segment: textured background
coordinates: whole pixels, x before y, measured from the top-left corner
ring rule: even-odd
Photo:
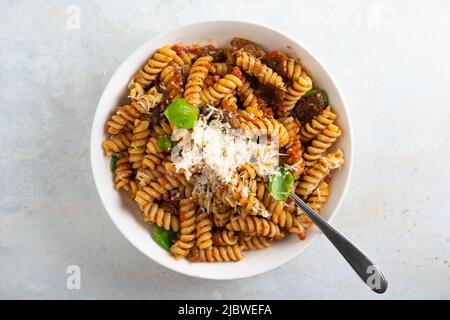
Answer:
[[[450,298],[450,209],[449,198],[450,100],[448,90],[450,79],[450,5],[448,1],[243,1],[239,0],[217,1],[16,1],[2,0],[0,7],[0,298],[303,298],[307,299],[332,298]],[[353,120],[356,152],[352,182],[342,208],[334,222],[337,228],[356,242],[383,268],[390,281],[390,288],[384,296],[373,295],[360,281],[323,236],[302,255],[277,270],[245,280],[221,282],[194,279],[171,272],[150,261],[131,246],[111,223],[96,193],[90,171],[88,146],[90,126],[99,97],[107,81],[121,62],[142,43],[157,34],[182,24],[204,20],[229,18],[261,22],[285,31],[298,39],[320,57],[337,79],[346,97]],[[80,265],[82,272],[82,290],[66,290],[66,267],[73,264]],[[68,7],[73,4],[81,9],[80,29],[67,28]]]

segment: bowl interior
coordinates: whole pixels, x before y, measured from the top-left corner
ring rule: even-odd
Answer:
[[[267,249],[245,252],[245,259],[237,263],[190,263],[186,260],[176,261],[152,240],[147,226],[140,221],[138,209],[126,195],[122,195],[115,190],[109,168],[109,158],[103,154],[101,144],[106,135],[105,124],[118,105],[124,101],[128,82],[133,75],[158,48],[166,44],[199,42],[203,44],[211,44],[225,47],[234,36],[248,38],[258,43],[268,50],[282,50],[288,53],[295,52],[320,86],[326,90],[332,106],[339,116],[338,124],[342,127],[344,133],[333,148],[342,148],[346,157],[346,164],[342,169],[335,173],[330,186],[330,196],[321,215],[328,221],[335,215],[346,190],[350,175],[352,158],[351,129],[348,115],[341,95],[334,81],[323,65],[307,50],[288,36],[266,27],[249,23],[229,21],[216,21],[189,25],[156,37],[146,43],[133,53],[119,68],[106,86],[96,111],[91,134],[91,164],[97,189],[106,210],[117,227],[134,246],[150,258],[170,269],[191,276],[212,279],[234,279],[256,275],[280,266],[300,253],[318,237],[320,231],[315,227],[309,230],[306,240],[300,241],[294,236],[290,236],[283,240],[275,243],[273,247]]]

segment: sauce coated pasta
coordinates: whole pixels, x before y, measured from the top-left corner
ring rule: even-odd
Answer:
[[[118,107],[106,124],[108,135],[102,145],[106,156],[112,156],[111,168],[116,191],[127,192],[140,209],[143,222],[153,225],[155,240],[176,259],[186,258],[193,262],[217,262],[238,261],[244,258],[245,251],[267,248],[290,234],[304,240],[312,222],[288,197],[290,191],[296,192],[317,212],[322,211],[332,190],[331,174],[345,164],[343,151],[332,147],[344,132],[339,125],[338,116],[329,104],[325,91],[319,88],[297,57],[292,57],[278,50],[270,51],[247,39],[234,38],[226,48],[216,48],[212,46],[165,45],[154,53],[130,81],[127,104]]]

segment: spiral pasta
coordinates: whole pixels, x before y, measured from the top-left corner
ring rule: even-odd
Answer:
[[[285,209],[285,203],[282,201],[278,201],[272,198],[269,191],[267,187],[264,183],[257,183],[257,197],[272,214],[269,220],[277,225],[282,228],[286,228],[290,233],[299,233],[298,227],[296,229],[298,223],[297,218],[295,215]]]
[[[197,243],[196,241],[197,246],[201,249],[205,249],[211,246],[213,242],[212,239],[212,234],[211,232],[213,223],[209,214],[205,212],[203,212],[196,216],[196,233]]]
[[[262,84],[270,84],[278,88],[284,88],[285,84],[281,76],[280,76],[269,67],[263,63],[262,63],[260,59],[244,51],[239,51],[236,55],[236,65],[242,68],[247,74],[251,76],[255,76]]]
[[[278,137],[278,142],[280,147],[285,146],[289,141],[289,137],[288,133],[286,129],[281,123],[274,119],[260,118],[256,117],[248,112],[243,110],[239,110],[240,120],[240,127],[244,132],[248,138],[259,137],[263,135],[270,137]]]
[[[128,193],[131,199],[135,199],[137,191],[139,190],[139,187],[136,181],[134,180],[130,180]]]
[[[237,202],[236,201],[233,197],[231,192],[229,191],[229,187],[224,187],[217,190],[216,191],[214,195],[216,200],[220,203],[222,203],[228,206],[236,208],[235,207],[237,206]]]
[[[239,95],[243,106],[246,107],[250,106],[253,104],[257,104],[257,98],[254,92],[254,90],[250,81],[249,80],[245,80],[242,86],[239,90]]]
[[[242,208],[243,212],[247,214],[255,215],[259,215],[263,214],[267,211],[265,207],[260,202],[252,191],[249,183],[247,179],[242,179],[242,177],[237,174],[232,178],[232,182],[227,185],[228,189],[230,192],[233,198]]]
[[[189,53],[189,47],[185,46],[178,46],[170,48],[176,52],[176,54],[173,59],[173,62],[180,66],[191,66],[193,57],[194,57],[192,53]]]
[[[232,71],[232,65],[225,62],[214,62],[216,63],[212,63],[210,70],[212,74],[219,75],[217,76],[223,77]]]
[[[142,114],[146,114],[158,104],[162,101],[163,95],[163,94],[158,91],[155,87],[152,87],[151,89],[147,91],[144,95],[137,100],[132,102],[132,106]]]
[[[213,213],[213,221],[215,226],[220,228],[225,226],[229,221],[231,216],[234,212],[234,209],[232,208],[225,208],[221,210],[214,210]]]
[[[146,153],[149,154],[157,156],[161,158],[162,158],[165,156],[163,155],[166,150],[162,149],[158,144],[158,139],[152,136],[148,139],[148,141],[146,145]]]
[[[148,139],[149,134],[150,136],[149,125],[149,121],[142,121],[137,119],[135,122],[133,131],[132,140],[130,147],[128,148],[128,152],[130,156],[129,160],[132,165],[133,169],[136,169],[142,166],[142,163],[144,159],[146,146]]]
[[[212,201],[205,196],[201,194],[197,197],[199,206],[208,212],[212,215],[213,225],[220,228],[225,226],[228,221],[230,220],[230,216],[234,213],[234,203],[231,207],[229,203],[222,202],[227,196],[223,195],[218,191],[219,196],[218,196]],[[235,201],[230,195],[228,201]]]
[[[135,109],[132,105],[125,105],[118,108],[116,112],[107,123],[108,129],[109,134],[119,134],[122,130],[127,131],[132,131],[134,120],[141,117],[141,113]]]
[[[173,176],[166,173],[163,177],[157,178],[156,181],[150,182],[148,185],[137,191],[135,200],[141,207],[145,206],[149,202],[161,199],[164,194],[171,190],[178,188],[182,185],[187,183],[185,179],[182,175],[177,175]]]
[[[239,238],[239,247],[243,250],[253,250],[262,249],[270,247],[273,243],[273,239],[262,236],[253,236],[248,239],[243,238]]]
[[[161,72],[160,77],[161,84],[167,87],[173,79],[174,75],[175,75],[176,65],[172,63],[163,68]]]
[[[221,101],[221,107],[225,110],[231,112],[232,112],[236,111],[238,107],[237,104],[237,98],[232,94],[226,94]]]
[[[149,203],[142,209],[142,214],[144,222],[149,223],[153,223],[162,228],[176,232],[178,231],[179,227],[179,222],[178,217],[170,213],[165,211],[156,203]]]
[[[137,82],[133,82],[135,81],[132,79],[129,85],[129,93],[128,97],[132,100],[136,100],[143,96],[145,93],[145,86]]]
[[[243,165],[237,170],[239,171],[241,176],[244,174],[247,179],[251,179],[251,182],[256,181],[255,179],[258,177],[262,179],[265,179],[265,175],[258,164],[256,163],[247,163]],[[256,187],[254,191],[251,188],[249,189],[253,191],[251,192],[256,192]]]
[[[105,139],[102,144],[102,146],[107,156],[110,156],[115,153],[119,153],[126,150],[131,145],[132,135],[131,133],[127,132],[123,133],[111,136],[109,139]]]
[[[300,125],[299,121],[290,116],[291,117],[283,117],[278,119],[279,122],[284,125],[288,133],[289,138],[289,142],[286,146],[286,157],[285,163],[288,164],[295,180],[297,180],[304,171],[305,165],[302,155],[302,147],[299,133],[300,129]]]
[[[238,236],[234,231],[230,230],[223,230],[219,231],[214,231],[212,235],[212,241],[215,246],[229,246],[236,245],[238,242],[239,237]]]
[[[179,75],[182,71],[183,66],[180,66],[173,62],[167,66],[161,71],[160,78],[160,87],[164,88],[166,94],[169,99],[175,99],[182,96],[184,89],[183,82]]]
[[[288,59],[286,66],[286,71],[285,73],[287,78],[291,80],[292,82],[296,82],[300,77],[302,73],[302,67],[300,63],[292,59]]]
[[[194,63],[190,71],[187,82],[186,87],[184,94],[186,101],[194,106],[200,105],[202,101],[200,95],[202,87],[204,80],[208,74],[208,70],[211,69],[211,63],[213,59],[211,56],[204,56],[197,59]]]
[[[302,71],[300,77],[289,86],[283,102],[279,107],[284,112],[292,110],[299,99],[307,92],[312,89],[312,81],[306,72]]]
[[[155,138],[158,138],[162,136],[171,136],[173,132],[173,129],[169,122],[165,120],[163,120],[158,124],[153,125],[151,130],[150,131],[150,135]]]
[[[300,137],[301,136],[296,136],[286,147],[286,154],[287,158],[285,163],[288,164],[295,180],[299,179],[305,168],[305,165]]]
[[[313,192],[314,190],[332,170],[339,168],[345,163],[342,150],[338,150],[335,152],[327,155],[321,158],[307,171],[305,175],[302,179],[297,190],[298,194],[305,198]]]
[[[183,184],[178,187],[178,191],[181,198],[181,199],[186,198],[190,198],[193,194],[193,187],[189,184]]]
[[[140,98],[136,94],[136,84],[139,84],[140,87],[144,88],[148,87],[151,83],[155,81],[162,70],[165,67],[175,58],[176,52],[171,49],[170,46],[164,46],[157,51],[147,62],[143,69],[139,70],[134,76],[130,85],[130,98]]]
[[[338,123],[338,115],[312,92],[304,97],[309,90],[319,88],[297,58],[293,58],[279,51],[269,52],[248,40],[236,37],[227,48],[219,49],[212,46],[168,45],[160,48],[132,78],[126,103],[117,108],[106,124],[107,136],[101,146],[106,156],[112,156],[113,181],[115,189],[128,193],[140,210],[142,221],[153,225],[152,234],[155,240],[176,259],[185,258],[194,262],[229,262],[243,259],[243,250],[256,250],[270,247],[275,241],[294,236],[304,241],[313,222],[290,198],[279,200],[273,180],[279,165],[292,173],[294,191],[316,212],[326,210],[325,204],[330,194],[331,172],[345,164],[343,151],[329,152],[343,133]],[[160,236],[162,232],[167,232],[168,237]],[[171,105],[170,113],[165,111]]]
[[[307,203],[315,212],[319,213],[323,208],[327,200],[329,195],[329,191],[328,184],[326,181],[322,181],[317,187],[311,194],[308,198]]]
[[[229,222],[226,226],[226,230],[239,231],[243,231],[243,232],[266,236],[272,238],[282,238],[283,234],[278,226],[272,222],[258,216],[245,216],[247,217],[239,216],[232,216]]]
[[[142,159],[142,166],[147,167],[153,170],[154,169],[161,163],[161,158],[156,155],[152,154],[145,154]]]
[[[212,246],[205,249],[201,249],[193,251],[188,258],[189,260],[197,262],[221,262],[238,261],[244,258],[238,245],[231,246]]]
[[[242,82],[240,78],[240,73],[239,69],[235,69],[232,73],[226,75],[213,85],[205,88],[200,92],[202,103],[212,105],[218,101],[224,98],[225,95],[233,93],[237,89],[242,88]]]
[[[164,174],[157,170],[153,170],[149,168],[143,167],[142,167],[137,170],[135,178],[136,182],[138,183],[141,188],[146,186],[150,183],[155,181],[159,178],[163,177]]]
[[[153,87],[137,100],[132,102],[128,105],[120,106],[117,111],[111,118],[107,123],[108,127],[108,132],[111,134],[118,134],[122,130],[128,129],[132,129],[134,121],[141,118],[143,114],[146,114],[151,109],[161,102],[163,95],[154,87]]]
[[[315,119],[301,127],[300,134],[301,140],[303,144],[311,140],[315,137],[320,134],[321,131],[325,129],[328,125],[333,124],[337,118],[336,114],[332,112],[331,108],[329,106],[323,110],[321,114]]]
[[[280,215],[285,216],[286,214],[284,211],[284,202],[282,201],[278,201],[274,199],[270,196],[270,193],[265,183],[261,182],[257,183],[257,197],[259,201],[263,203],[263,204],[272,215],[271,216],[271,220],[275,222],[277,225],[278,218]],[[284,225],[279,225],[282,227],[286,226],[283,224]]]
[[[289,141],[291,141],[298,137],[298,136],[300,129],[300,123],[298,120],[291,116],[287,117],[284,117],[277,119],[286,129],[289,137]]]
[[[266,115],[260,107],[259,108],[258,102],[255,102],[248,106],[245,108],[245,111],[251,114],[255,117],[259,118],[263,117],[272,118],[272,116]]]
[[[188,198],[180,201],[180,237],[178,241],[173,244],[170,250],[176,259],[179,259],[188,255],[191,248],[195,245],[196,231],[195,233],[196,226],[195,222],[196,218],[195,214],[196,212],[196,207],[195,202],[193,198]]]
[[[312,140],[311,145],[307,147],[303,157],[305,161],[305,165],[310,167],[313,166],[316,161],[321,157],[342,134],[342,130],[337,126],[333,124],[331,124],[326,128]]]
[[[116,167],[114,173],[114,177],[115,189],[119,191],[124,190],[128,191],[130,187],[130,183],[132,179],[132,167],[130,163],[129,164],[129,160],[128,156],[124,156],[126,157],[121,157],[117,160]]]

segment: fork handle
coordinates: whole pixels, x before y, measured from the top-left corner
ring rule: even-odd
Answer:
[[[336,230],[315,212],[300,198],[295,193],[291,192],[290,196],[294,201],[310,218],[337,249],[363,281],[370,289],[377,293],[384,293],[388,286],[387,280],[379,267],[372,262],[370,258],[339,232]]]

